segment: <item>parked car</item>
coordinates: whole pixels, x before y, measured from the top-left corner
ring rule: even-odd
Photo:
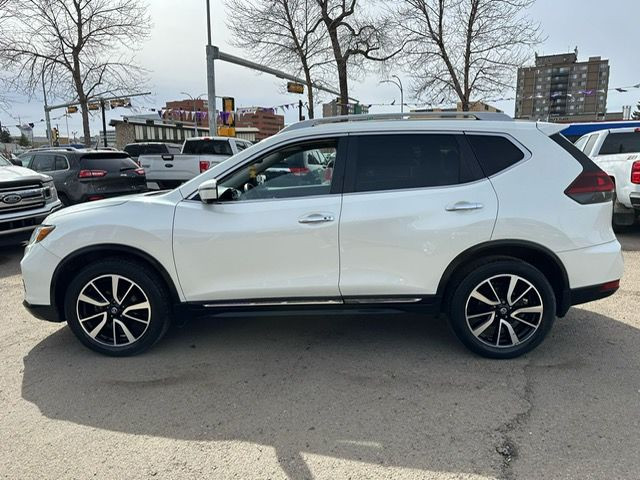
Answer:
[[[608,296],[617,291],[623,271],[621,248],[611,228],[613,185],[607,175],[559,133],[561,125],[514,122],[504,115],[479,112],[462,121],[447,114],[382,115],[329,118],[298,123],[207,171],[175,190],[80,205],[49,217],[28,247],[21,264],[26,291],[25,306],[38,318],[67,322],[81,342],[95,351],[116,356],[136,354],[152,346],[164,335],[172,319],[192,314],[311,308],[368,310],[375,308],[446,313],[457,336],[471,350],[487,357],[515,358],[537,346],[549,332],[556,316],[563,317],[571,306]],[[336,153],[334,169],[323,175],[292,169],[287,175],[265,178],[269,169],[317,151]]]
[[[180,154],[167,153],[156,155],[141,155],[138,160],[140,164],[145,170],[148,181],[157,183],[160,189],[173,188],[193,178],[203,172],[220,163],[235,154],[251,146],[250,142],[241,139],[226,137],[193,137],[185,140]]]
[[[132,159],[138,163],[138,160],[141,155],[175,155],[181,153],[181,146],[176,144],[159,142],[141,142],[128,144],[122,150],[129,154]]]
[[[620,129],[598,131],[582,137],[576,142],[576,146],[592,159],[595,163],[609,175],[615,185],[615,198],[613,214],[613,221],[614,227],[630,226],[636,223],[640,208],[640,128],[624,128]]]
[[[111,197],[143,192],[147,190],[145,173],[126,153],[120,152],[85,150],[74,150],[50,150],[31,152],[22,156],[22,161],[27,161],[30,169],[52,176],[58,191],[58,196],[65,206],[88,201],[93,201]]]
[[[61,207],[52,178],[13,164],[0,154],[0,246],[18,244],[27,240],[31,236],[32,232],[47,216]]]

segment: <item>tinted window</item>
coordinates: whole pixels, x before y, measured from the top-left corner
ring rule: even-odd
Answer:
[[[80,164],[82,169],[99,170],[104,170],[108,172],[120,172],[140,168],[126,153],[108,152],[101,152],[99,153],[92,153],[83,155],[80,159]]]
[[[68,163],[66,157],[56,156],[55,159],[54,169],[57,170],[64,170],[68,168]]]
[[[372,191],[452,185],[469,182],[481,178],[481,172],[474,168],[462,135],[440,134],[404,134],[402,135],[383,135],[359,136],[354,138],[356,152],[355,157],[355,165],[350,167],[354,173],[354,191]]]
[[[598,138],[598,134],[594,134],[589,137],[586,144],[585,149],[584,147],[583,151],[588,157],[591,154],[593,147],[596,142]]]
[[[625,153],[636,153],[640,152],[640,132],[627,132],[623,133],[611,133],[606,137],[600,150],[600,154],[603,155]]]
[[[524,158],[524,153],[508,139],[502,136],[490,135],[480,135],[470,134],[466,136],[485,175],[490,176],[510,167]]]
[[[233,155],[229,141],[225,140],[209,140],[204,139],[200,140],[190,140],[185,142],[183,153],[200,155],[202,154]]]
[[[55,162],[54,155],[50,154],[39,154],[34,156],[30,168],[36,171],[40,172],[44,172],[53,171]]]

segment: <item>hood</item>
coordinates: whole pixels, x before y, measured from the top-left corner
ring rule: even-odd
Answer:
[[[31,179],[29,178],[39,181],[43,181],[52,180],[49,176],[40,174],[30,169],[18,166],[2,166],[0,169],[0,182],[2,182]]]

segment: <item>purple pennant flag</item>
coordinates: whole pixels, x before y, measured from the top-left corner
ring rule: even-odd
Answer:
[[[594,94],[594,90],[581,90],[578,92],[587,96],[590,96]]]

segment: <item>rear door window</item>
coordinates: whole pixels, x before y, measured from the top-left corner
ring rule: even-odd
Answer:
[[[55,159],[53,154],[36,154],[31,163],[30,168],[38,172],[49,172],[54,170]]]
[[[56,171],[65,170],[69,168],[69,166],[68,162],[66,158],[62,156],[56,156],[55,159],[54,168]]]
[[[201,140],[189,140],[185,142],[183,153],[188,154],[201,155],[205,154],[220,155],[227,155],[231,156],[233,153],[231,147],[230,142],[226,140],[200,139]]]
[[[477,160],[486,176],[491,176],[510,167],[525,158],[525,153],[510,140],[504,136],[494,135],[466,134],[466,136],[471,146]]]
[[[640,132],[625,132],[623,133],[609,133],[605,139],[600,150],[601,155],[619,154],[628,153],[640,153]]]
[[[348,170],[350,190],[357,192],[418,188],[461,184],[476,180],[483,177],[463,136],[452,134],[399,134],[397,135],[368,135],[354,136],[350,148]]]

